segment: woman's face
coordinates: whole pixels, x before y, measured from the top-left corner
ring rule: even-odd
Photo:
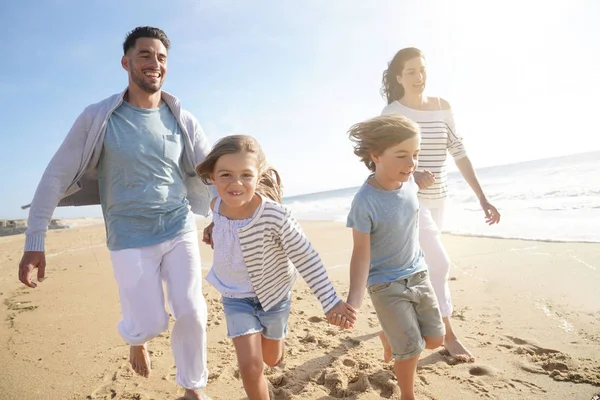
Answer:
[[[406,61],[401,75],[397,75],[397,80],[403,87],[406,93],[417,94],[421,94],[425,91],[427,77],[425,61],[423,57],[416,57]]]

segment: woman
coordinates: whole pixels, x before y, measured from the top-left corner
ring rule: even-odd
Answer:
[[[419,187],[419,241],[429,268],[431,279],[439,304],[446,330],[444,345],[448,352],[459,361],[473,362],[474,358],[467,348],[459,341],[452,328],[450,320],[453,309],[448,283],[450,261],[441,240],[441,233],[447,189],[446,157],[450,152],[460,172],[476,195],[485,214],[485,221],[490,225],[499,223],[500,215],[496,208],[489,203],[479,183],[472,165],[467,155],[460,136],[456,132],[453,115],[450,105],[446,100],[435,97],[429,97],[424,94],[427,76],[424,54],[417,48],[406,48],[398,51],[383,74],[381,93],[386,97],[388,105],[383,109],[382,114],[401,114],[418,123],[421,129],[421,150],[418,161],[419,168],[428,171],[415,172],[415,180]],[[382,336],[386,349],[386,338]],[[390,358],[386,353],[385,358]]]

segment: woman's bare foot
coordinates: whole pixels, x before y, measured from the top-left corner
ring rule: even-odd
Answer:
[[[382,343],[384,350],[383,358],[386,363],[391,361],[393,358],[392,350],[388,340],[384,332],[382,330],[379,334],[379,337]]]
[[[202,389],[186,389],[185,393],[184,394],[183,399],[188,400],[211,400],[211,398],[206,395]]]
[[[133,369],[136,373],[144,377],[148,378],[150,374],[151,367],[151,363],[148,351],[147,350],[147,344],[139,346],[130,346],[130,362]]]
[[[446,334],[444,338],[444,345],[445,349],[449,352],[450,356],[461,362],[467,362],[471,363],[475,361],[474,357],[469,351],[458,339],[453,331],[450,321],[449,317],[444,317],[443,319],[446,329]]]

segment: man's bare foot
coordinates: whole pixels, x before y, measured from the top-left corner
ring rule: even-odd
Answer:
[[[151,367],[151,363],[148,351],[147,350],[147,344],[139,346],[130,346],[130,362],[133,369],[136,373],[144,377],[148,378],[150,374]]]
[[[471,363],[475,361],[475,359],[473,356],[459,340],[455,336],[451,338],[445,337],[444,341],[444,345],[445,349],[449,352],[452,357],[461,362],[467,362]]]
[[[392,361],[393,357],[392,350],[388,340],[386,336],[382,330],[379,334],[379,337],[382,343],[384,350],[383,358],[385,363]]]
[[[211,400],[211,398],[206,395],[202,389],[186,389],[185,393],[184,394],[183,399],[188,400]]]

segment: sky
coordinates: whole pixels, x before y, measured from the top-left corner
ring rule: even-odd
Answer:
[[[458,128],[464,139],[470,159],[477,168],[600,149],[600,131],[594,119],[600,112],[600,4],[595,0],[509,0],[494,3],[477,0],[405,0],[365,2],[361,0],[295,1],[160,0],[133,1],[24,0],[5,2],[0,10],[0,30],[4,60],[0,73],[0,150],[0,218],[26,218],[28,213],[19,207],[30,202],[44,169],[80,112],[86,107],[126,88],[127,75],[120,65],[124,35],[139,24],[163,28],[172,43],[164,89],[176,95],[198,119],[211,143],[228,134],[243,133],[257,137],[270,161],[282,175],[285,196],[358,186],[368,172],[353,154],[346,132],[352,124],[379,114],[386,103],[379,93],[382,72],[397,50],[411,45],[424,51],[428,66],[428,95],[445,97],[455,111]],[[54,216],[100,216],[99,207],[58,208]]]

